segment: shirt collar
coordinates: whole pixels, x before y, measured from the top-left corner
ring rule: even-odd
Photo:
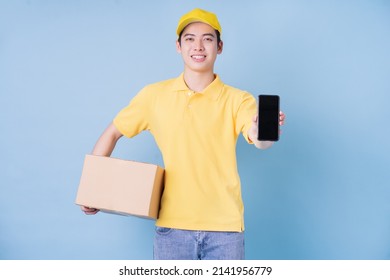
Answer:
[[[208,97],[212,100],[217,100],[224,86],[223,82],[221,80],[217,74],[214,76],[216,76],[213,82],[206,87],[202,92],[198,93],[203,94]],[[183,73],[178,77],[176,78],[173,84],[173,91],[175,91],[182,92],[182,91],[186,92],[191,91],[186,84],[184,80],[184,73]]]

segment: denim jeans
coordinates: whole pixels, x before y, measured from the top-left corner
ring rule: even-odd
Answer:
[[[156,227],[156,231],[154,241],[154,259],[157,260],[235,260],[244,259],[244,232],[227,232],[201,231],[183,230],[160,227]]]

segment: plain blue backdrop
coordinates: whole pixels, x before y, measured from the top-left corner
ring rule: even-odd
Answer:
[[[178,76],[183,68],[181,57],[175,51],[175,27],[181,15],[196,7],[209,9],[218,15],[223,28],[224,51],[218,58],[215,70],[225,83],[249,91],[255,96],[261,93],[279,94],[287,119],[281,139],[272,149],[260,152],[239,137],[237,152],[245,205],[247,259],[390,259],[390,133],[388,129],[390,96],[390,0],[347,0],[313,1],[309,0],[209,1],[180,0],[158,1],[103,0],[89,1],[0,0],[0,185],[0,259],[152,259],[153,221],[100,213],[93,217],[84,215],[74,203],[85,154],[89,153],[101,133],[120,109],[146,84]],[[162,164],[162,158],[151,135],[145,132],[132,139],[121,139],[112,156]]]

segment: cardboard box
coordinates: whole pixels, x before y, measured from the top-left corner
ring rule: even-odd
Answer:
[[[164,174],[164,169],[156,165],[107,157],[90,155],[86,155],[76,200],[76,204],[95,208],[106,212],[127,215],[133,215],[144,218],[157,219],[160,205],[161,194],[163,190]]]

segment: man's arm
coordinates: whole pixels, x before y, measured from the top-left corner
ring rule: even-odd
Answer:
[[[257,140],[258,132],[258,117],[257,115],[252,118],[252,125],[248,131],[248,136],[249,138],[258,149],[266,149],[270,148],[273,144],[275,142],[271,141],[261,141]],[[285,119],[285,114],[282,112],[280,112],[279,117],[279,123],[280,125],[284,125]]]
[[[123,136],[119,131],[114,125],[112,122],[105,130],[96,143],[94,148],[92,152],[93,155],[104,156],[105,156],[109,157],[112,153],[115,147],[118,140]],[[81,206],[81,209],[85,214],[90,215],[96,214],[99,210],[94,208],[90,208],[85,206]]]
[[[109,157],[114,149],[118,140],[123,136],[119,130],[115,127],[113,123],[111,123],[105,130],[96,143],[94,148],[92,152],[92,155],[105,156]]]

